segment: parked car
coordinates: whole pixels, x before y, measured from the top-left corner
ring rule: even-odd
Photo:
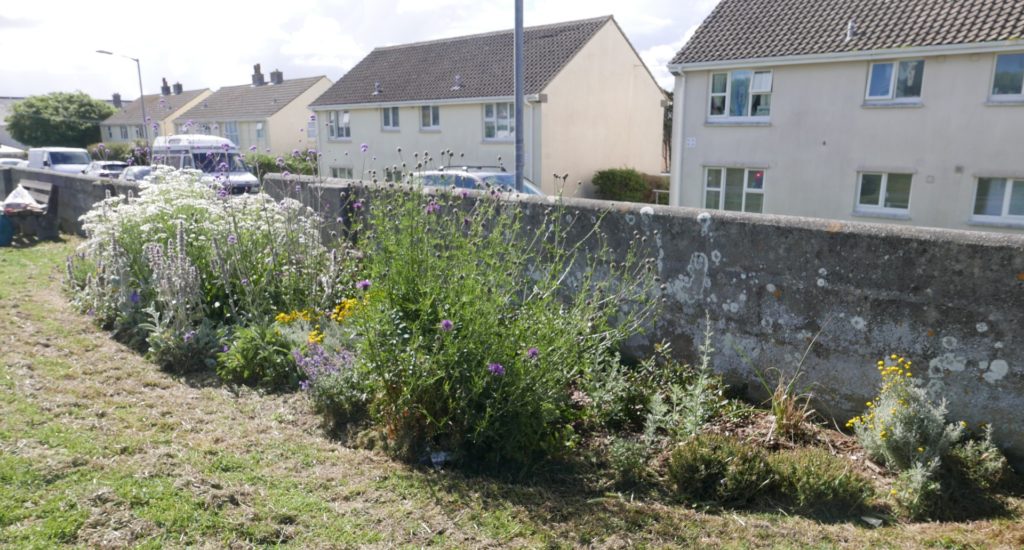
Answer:
[[[5,166],[17,167],[20,166],[22,162],[27,162],[16,158],[0,158],[0,167]]]
[[[119,161],[92,161],[86,169],[81,172],[87,175],[110,178],[115,178],[129,166],[127,163]]]
[[[42,147],[40,148],[30,148],[28,152],[28,167],[35,169],[49,169],[66,173],[79,174],[88,167],[92,160],[89,154],[85,149],[60,147]]]
[[[117,177],[119,180],[131,182],[140,182],[154,171],[152,166],[129,166],[122,171]]]
[[[199,170],[204,173],[203,180],[212,183],[219,177],[223,177],[226,185],[232,194],[254,193],[259,186],[259,181],[250,171],[236,145],[226,138],[197,134],[181,134],[183,135],[160,136],[155,139],[152,149],[153,160],[158,163],[168,165],[176,169],[190,169]]]
[[[462,189],[487,189],[496,187],[505,192],[515,191],[515,177],[513,173],[506,172],[499,167],[450,167],[439,170],[427,171],[414,174],[413,183],[430,187],[454,187]],[[531,195],[544,195],[544,193],[531,182],[524,178],[522,194]]]

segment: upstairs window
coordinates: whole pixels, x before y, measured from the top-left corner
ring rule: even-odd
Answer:
[[[706,168],[704,208],[759,213],[763,212],[765,171],[760,169],[726,168],[713,167]]]
[[[350,112],[346,110],[344,111],[328,111],[328,137],[331,139],[351,139],[350,122]]]
[[[876,63],[871,65],[869,73],[869,79],[866,97],[869,100],[881,101],[890,100],[916,100],[920,98],[923,80],[924,64],[923,60]]]
[[[119,127],[121,139],[123,140],[127,140],[129,136],[128,135],[128,127],[124,125],[123,125]]]
[[[421,129],[426,130],[440,130],[440,119],[439,106],[421,106]]]
[[[766,117],[770,116],[771,96],[773,81],[773,72],[769,71],[738,70],[729,72],[711,73],[711,83],[709,113],[710,117]]]
[[[909,207],[912,178],[912,174],[886,173],[861,173],[859,180],[857,210],[870,212],[874,211],[889,212],[905,214]]]
[[[224,122],[224,137],[232,142],[235,146],[239,146],[239,127],[237,121]]]
[[[1024,179],[996,178],[979,178],[974,203],[974,219],[984,221],[1005,221],[1019,223],[1024,223]]]
[[[512,139],[515,134],[515,107],[514,103],[490,103],[484,105],[484,138],[491,140],[505,140]]]
[[[1024,99],[1024,53],[1017,54],[997,55],[992,91],[992,96],[1004,99]]]
[[[383,117],[382,128],[390,130],[399,130],[399,107],[388,107],[382,109]]]

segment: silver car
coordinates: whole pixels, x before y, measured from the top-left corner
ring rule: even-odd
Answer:
[[[122,171],[130,165],[121,161],[94,161],[89,164],[87,168],[82,171],[83,174],[108,178],[117,178]]]
[[[489,167],[452,167],[446,169],[427,171],[415,173],[413,177],[413,183],[430,187],[453,187],[461,189],[475,189],[480,190],[496,188],[504,192],[511,192],[515,190],[515,175],[504,171],[499,168],[493,169]],[[544,195],[544,193],[531,182],[524,178],[522,194],[531,195]]]

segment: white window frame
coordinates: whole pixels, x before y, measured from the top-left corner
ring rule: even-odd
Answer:
[[[1024,226],[1024,215],[1011,215],[1009,212],[1014,183],[1019,182],[1024,183],[1024,177],[979,177],[975,179],[975,186],[971,204],[971,216],[970,221],[975,222],[1017,225]],[[977,204],[980,181],[983,180],[995,180],[1002,179],[1006,182],[1002,204],[1001,214],[997,216],[973,213]]]
[[[989,100],[993,102],[1012,102],[1010,103],[1024,102],[1024,83],[1020,94],[995,94],[995,77],[996,77],[999,58],[1003,56],[1024,55],[1024,51],[1017,52],[1009,52],[1002,54],[997,54],[993,56],[992,72],[989,81]]]
[[[505,142],[515,140],[515,103],[509,102],[498,102],[496,103],[487,103],[482,106],[483,136],[484,141],[491,142]],[[495,134],[493,137],[487,137],[487,127],[488,123],[494,124]],[[498,112],[500,104],[506,106],[507,117],[499,117]],[[499,133],[498,128],[500,122],[507,122],[507,126],[508,130],[504,133]],[[491,116],[487,115],[489,106],[491,109]]]
[[[307,122],[307,128],[306,130],[307,138],[312,139],[316,139],[318,136],[318,123],[315,119]]]
[[[855,207],[854,211],[857,213],[877,213],[892,214],[900,216],[908,216],[911,208],[914,185],[913,182],[915,173],[909,172],[890,172],[866,170],[858,172],[855,199]],[[903,175],[910,176],[911,183],[906,208],[892,207],[885,206],[888,184],[890,175]],[[878,203],[874,204],[861,204],[861,193],[864,175],[878,175],[882,176]]]
[[[330,166],[330,173],[332,178],[345,179],[354,179],[354,169],[349,166]]]
[[[391,107],[383,107],[381,110],[382,117],[381,122],[381,129],[387,131],[396,131],[400,130],[400,115],[399,117],[400,108],[396,106]]]
[[[347,141],[351,140],[350,111],[346,110],[328,111],[328,139],[334,141]]]
[[[424,131],[440,131],[441,127],[440,112],[440,106],[436,105],[425,105],[420,107],[420,129]],[[430,125],[424,125],[423,122],[425,116],[430,119]]]
[[[127,140],[128,138],[128,127],[125,125],[121,125],[119,128],[120,136],[122,140]]]
[[[263,141],[266,137],[266,133],[264,127],[264,122],[257,122],[255,127],[256,131],[256,137],[257,141]]]
[[[234,143],[236,147],[240,147],[240,139],[239,126],[237,121],[230,121],[223,124],[224,137]]]
[[[725,191],[727,170],[744,170],[743,193],[739,212],[754,213],[764,213],[765,207],[764,199],[765,195],[764,190],[767,186],[767,170],[763,168],[756,168],[729,166],[704,166],[703,190],[701,200],[701,208],[712,208],[707,205],[707,195],[709,191],[717,191],[719,195],[718,204],[714,209],[725,211]],[[750,212],[746,211],[748,194],[758,194],[762,196],[761,207],[761,212]],[[720,188],[708,188],[708,174],[714,170],[720,171]],[[751,172],[762,172],[762,187],[759,189],[751,187]]]
[[[865,101],[870,102],[920,103],[924,90],[924,83],[922,75],[921,95],[916,96],[896,97],[896,85],[900,70],[900,65],[904,63],[921,62],[923,73],[926,60],[918,58],[906,59],[883,61],[869,64],[867,78],[865,93]],[[881,65],[892,65],[890,76],[887,95],[871,96],[871,85],[875,67]]]
[[[708,84],[708,99],[705,113],[708,120],[719,121],[758,122],[766,122],[770,120],[771,112],[771,106],[774,84],[774,71],[770,69],[737,69],[725,71],[714,71],[709,73]],[[747,94],[747,113],[743,115],[731,115],[732,77],[733,73],[745,71],[751,72],[750,88]],[[752,114],[754,95],[767,95],[769,99],[769,115],[756,115]],[[726,88],[724,93],[713,93],[714,76],[723,73],[726,77]],[[722,114],[711,114],[713,97],[724,95],[725,101],[724,108]],[[768,89],[754,89],[755,76],[759,74],[768,74]]]

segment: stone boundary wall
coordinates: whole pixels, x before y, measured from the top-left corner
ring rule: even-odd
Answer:
[[[79,218],[90,210],[93,204],[104,199],[108,192],[112,195],[126,195],[129,191],[138,194],[138,184],[90,176],[62,173],[50,170],[42,170],[22,168],[0,168],[0,182],[3,182],[4,198],[23,180],[50,183],[59,189],[58,194],[57,213],[60,231],[71,234],[81,234],[82,230]]]
[[[702,336],[705,313],[710,314],[714,335],[714,369],[756,398],[767,395],[757,378],[772,369],[801,374],[798,385],[815,396],[814,407],[841,422],[863,411],[879,385],[876,360],[895,352],[912,358],[914,375],[933,397],[946,400],[952,420],[965,420],[973,430],[981,423],[994,424],[996,438],[1018,466],[1024,465],[1024,235],[920,228],[902,226],[716,211],[566,198],[564,215],[580,217],[579,236],[599,219],[613,249],[625,251],[633,240],[641,240],[664,284],[664,307],[645,334],[629,342],[624,351],[634,357],[648,353],[656,342],[667,341],[681,359],[692,360]],[[321,212],[333,224],[344,223],[348,214],[344,206],[366,188],[353,182],[267,175],[264,186],[272,195],[296,197]],[[5,188],[24,176],[61,186],[61,228],[77,232],[77,218],[108,191],[122,194],[133,188],[91,178],[9,168],[0,172]],[[554,204],[554,198],[527,197],[515,200],[529,223],[538,223]]]

